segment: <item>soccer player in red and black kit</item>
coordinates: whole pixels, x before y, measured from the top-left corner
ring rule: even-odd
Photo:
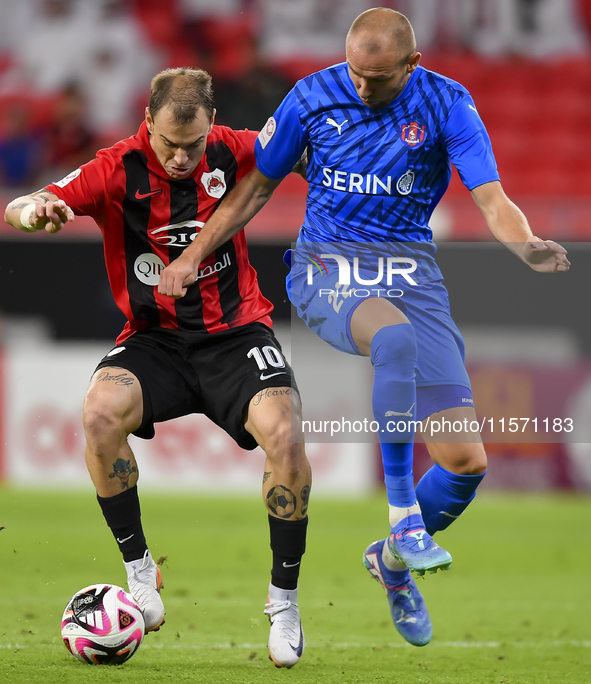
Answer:
[[[105,518],[123,555],[130,592],[143,608],[147,632],[159,629],[166,615],[160,595],[161,575],[147,547],[141,524],[137,487],[138,467],[127,440],[129,433],[148,439],[154,436],[154,423],[193,413],[203,413],[224,429],[245,450],[262,446],[267,456],[263,480],[263,497],[268,510],[273,564],[266,611],[271,623],[269,654],[278,666],[292,667],[302,656],[304,641],[297,603],[297,580],[305,544],[311,473],[301,438],[301,406],[292,372],[271,329],[271,303],[261,295],[255,271],[249,263],[245,237],[242,231],[215,250],[201,265],[195,284],[177,299],[158,293],[160,272],[188,246],[228,191],[255,167],[254,148],[256,133],[215,126],[211,79],[205,71],[182,68],[165,70],[153,79],[149,105],[138,134],[98,152],[97,157],[59,181],[9,203],[4,219],[20,230],[57,232],[77,215],[90,215],[102,230],[107,271],[115,301],[128,320],[113,349],[99,362],[84,400],[83,419],[86,437],[86,462]]]

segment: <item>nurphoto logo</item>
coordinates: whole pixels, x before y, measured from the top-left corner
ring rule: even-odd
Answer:
[[[384,279],[384,257],[380,256],[378,260],[377,271],[375,277],[369,279],[361,277],[358,257],[354,257],[352,267],[347,257],[337,254],[321,254],[319,258],[315,255],[307,255],[306,259],[311,262],[307,268],[307,284],[313,285],[314,267],[328,276],[328,270],[324,261],[332,258],[338,265],[339,284],[346,285],[351,285],[351,271],[353,271],[353,279],[355,283],[366,286],[379,284]],[[407,257],[387,257],[385,272],[388,287],[393,284],[393,276],[400,275],[412,286],[418,286],[417,282],[409,275],[417,270],[417,263],[415,259]],[[405,263],[407,267],[400,267]]]

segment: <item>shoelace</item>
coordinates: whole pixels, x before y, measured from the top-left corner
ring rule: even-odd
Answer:
[[[272,619],[281,614],[281,618],[271,623],[278,625],[282,632],[291,638],[299,639],[299,631],[300,621],[296,610],[290,611],[292,605],[297,606],[287,599],[286,601],[282,602],[270,603],[265,606],[264,614],[269,615]]]
[[[143,605],[143,600],[145,599],[149,600],[151,592],[157,588],[152,586],[151,578],[147,577],[145,580],[139,577],[139,572],[145,569],[141,567],[139,571],[134,569],[134,575],[128,578],[129,587],[136,601],[141,605]]]

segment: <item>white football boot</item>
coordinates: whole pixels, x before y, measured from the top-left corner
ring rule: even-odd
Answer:
[[[142,559],[124,563],[127,571],[127,580],[130,593],[140,606],[144,615],[145,627],[145,632],[157,631],[165,621],[165,609],[159,592],[163,588],[161,572],[147,549]]]
[[[292,590],[279,589],[270,583],[268,596],[264,612],[268,616],[271,625],[268,644],[269,658],[279,667],[292,668],[302,656],[305,644],[297,601],[298,589]]]

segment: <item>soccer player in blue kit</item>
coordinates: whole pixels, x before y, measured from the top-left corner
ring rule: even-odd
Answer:
[[[470,94],[457,82],[420,67],[413,30],[405,16],[387,8],[373,8],[356,18],[346,38],[346,61],[299,80],[260,133],[256,145],[257,168],[239,184],[208,221],[192,245],[161,274],[160,293],[179,298],[196,279],[200,260],[243,227],[271,197],[273,191],[304,154],[309,185],[306,214],[296,248],[291,254],[290,297],[300,316],[317,335],[341,351],[370,357],[374,370],[372,408],[381,436],[387,433],[387,423],[394,415],[399,432],[382,437],[381,446],[389,509],[390,536],[370,545],[364,552],[364,565],[385,589],[396,630],[411,644],[423,646],[433,637],[429,614],[409,570],[421,575],[450,567],[452,556],[433,541],[433,534],[448,527],[467,508],[486,472],[487,459],[479,434],[465,435],[462,440],[423,435],[434,464],[414,488],[413,470],[413,423],[435,419],[468,422],[476,419],[461,336],[450,315],[448,298],[436,263],[429,218],[449,184],[452,163],[481,211],[492,234],[531,268],[541,272],[567,271],[570,266],[564,248],[552,241],[535,238],[522,212],[507,198],[500,183],[490,141]],[[416,273],[395,268],[364,296],[353,296],[340,279],[339,256],[355,258],[356,249],[379,244],[403,248],[390,264],[415,263]],[[363,268],[364,254],[358,263],[359,282],[368,282],[376,273]],[[310,257],[322,266],[314,276],[315,286],[310,287]],[[392,289],[392,273],[397,276],[394,287],[412,282],[400,298]],[[284,637],[293,640],[300,634],[296,627]],[[332,297],[317,296],[330,290]]]

